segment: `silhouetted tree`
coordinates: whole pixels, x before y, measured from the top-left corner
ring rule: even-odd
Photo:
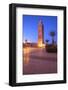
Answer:
[[[25,40],[25,43],[27,43],[27,40]]]
[[[48,44],[49,40],[46,40],[46,44]]]
[[[55,33],[56,32],[52,31],[51,30],[50,35],[52,38],[52,44],[54,44],[54,39]]]

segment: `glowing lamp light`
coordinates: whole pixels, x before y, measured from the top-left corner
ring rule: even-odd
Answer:
[[[45,44],[38,44],[38,47],[43,48],[45,48]]]

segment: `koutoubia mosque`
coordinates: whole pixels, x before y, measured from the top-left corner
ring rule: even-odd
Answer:
[[[26,42],[25,45],[26,46],[37,47],[41,48],[45,48],[44,37],[44,25],[41,19],[38,23],[38,39],[37,43]]]
[[[38,24],[38,47],[45,47],[44,40],[44,26],[42,20],[40,20]]]

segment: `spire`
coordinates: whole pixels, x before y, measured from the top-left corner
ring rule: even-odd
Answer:
[[[41,24],[43,24],[42,20],[40,20],[39,22],[39,26]]]

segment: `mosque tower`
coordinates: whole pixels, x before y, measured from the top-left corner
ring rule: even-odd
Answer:
[[[38,24],[38,47],[43,47],[44,45],[44,26],[42,20],[40,20]]]

